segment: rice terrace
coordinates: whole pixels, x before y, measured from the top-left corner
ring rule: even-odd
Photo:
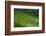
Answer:
[[[39,25],[39,9],[18,9],[14,8],[14,27],[38,27]]]

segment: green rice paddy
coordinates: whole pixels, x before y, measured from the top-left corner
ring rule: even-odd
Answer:
[[[38,10],[39,9],[31,9],[33,10],[29,9],[14,9],[14,27],[38,27],[39,25],[39,20],[38,13],[39,15]]]

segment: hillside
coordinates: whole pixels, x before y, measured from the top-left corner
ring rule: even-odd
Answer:
[[[39,25],[39,19],[38,14],[38,10],[34,9],[36,10],[26,9],[15,9],[14,12],[14,27],[38,27]]]

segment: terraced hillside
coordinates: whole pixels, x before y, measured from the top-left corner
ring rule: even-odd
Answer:
[[[14,27],[38,27],[39,25],[39,16],[38,18],[39,14],[38,16],[39,12],[38,14],[38,9],[14,9]]]

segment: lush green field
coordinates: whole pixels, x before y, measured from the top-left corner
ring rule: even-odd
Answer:
[[[38,9],[31,9],[33,10],[29,9],[14,9],[14,27],[38,27],[39,25],[39,16],[38,18],[39,14],[38,16],[39,12],[38,14]]]

